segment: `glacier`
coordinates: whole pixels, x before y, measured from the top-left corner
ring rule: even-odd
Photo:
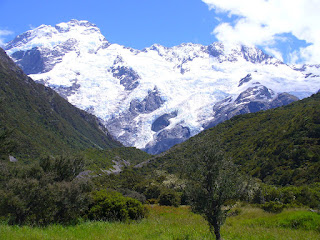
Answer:
[[[249,46],[235,45],[230,49],[225,49],[224,43],[216,42],[208,46],[190,43],[186,43],[169,48],[156,44],[142,50],[138,50],[108,42],[96,25],[86,21],[72,20],[55,26],[43,25],[24,33],[5,45],[5,50],[24,71],[34,80],[52,88],[74,105],[95,115],[100,119],[114,137],[126,146],[133,146],[154,154],[160,153],[198,133],[238,114],[263,110],[284,105],[296,100],[307,97],[319,90],[320,76],[320,65],[290,66],[272,57],[255,47]]]

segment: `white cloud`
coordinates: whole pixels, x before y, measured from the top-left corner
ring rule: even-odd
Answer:
[[[320,0],[231,0],[202,0],[211,9],[231,15],[241,16],[233,25],[225,22],[218,25],[213,32],[219,41],[235,42],[235,43],[259,45],[268,47],[272,52],[272,43],[278,40],[277,35],[285,33],[290,33],[300,40],[304,40],[311,45],[300,50],[296,55],[299,59],[309,63],[320,63]]]
[[[1,30],[0,28],[0,47],[4,45],[5,37],[13,34],[13,32],[8,30]]]
[[[279,51],[278,51],[275,49],[267,47],[266,46],[264,50],[267,52],[267,53],[272,55],[279,60],[283,62],[284,61],[283,58],[282,53]]]

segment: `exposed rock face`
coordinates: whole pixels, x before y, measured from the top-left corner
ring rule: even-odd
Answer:
[[[36,47],[32,49],[27,51],[20,51],[16,52],[11,55],[15,60],[16,62],[22,69],[26,74],[34,74],[39,73],[43,71],[45,67],[44,64],[44,60],[41,55],[41,53]]]
[[[130,91],[136,88],[139,84],[138,79],[140,78],[138,74],[131,68],[123,66],[119,66],[115,68],[114,66],[112,69],[113,77],[114,77],[120,80],[120,84],[124,86],[125,88],[125,90]]]
[[[149,91],[147,96],[141,101],[135,99],[131,101],[129,110],[132,114],[136,115],[146,113],[150,113],[154,111],[160,107],[164,102],[161,98],[157,88],[153,88],[155,89],[153,91]]]
[[[248,75],[240,80],[238,87],[240,87],[245,83],[250,82],[248,81],[252,80],[252,78],[251,74],[248,74]]]
[[[157,154],[162,152],[172,147],[173,146],[186,140],[191,136],[190,131],[190,129],[179,124],[176,124],[174,128],[170,129],[165,129],[161,131],[154,137],[154,141],[148,144],[144,150],[150,154]]]
[[[11,55],[15,60],[16,62],[22,69],[26,74],[35,74],[48,72],[52,70],[54,66],[62,61],[62,57],[67,53],[71,51],[75,51],[75,46],[77,43],[77,39],[68,39],[68,40],[56,46],[52,49],[35,47],[30,50],[23,51],[23,50],[15,52]]]
[[[153,122],[151,127],[152,131],[157,132],[170,125],[170,119],[173,118],[177,117],[177,111],[176,111],[169,114],[165,114],[159,117]]]
[[[283,93],[276,95],[272,90],[265,87],[266,86],[258,85],[260,86],[251,87],[244,91],[237,97],[235,101],[232,101],[232,98],[227,98],[222,101],[215,104],[213,108],[213,112],[214,120],[211,121],[205,124],[204,127],[206,129],[214,126],[237,115],[256,112],[269,109],[278,107],[289,104],[300,99],[294,96],[287,93]]]

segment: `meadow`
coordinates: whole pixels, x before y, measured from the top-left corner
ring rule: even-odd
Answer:
[[[178,208],[153,205],[148,206],[149,212],[148,217],[142,220],[123,223],[119,222],[85,222],[72,226],[52,225],[43,228],[27,226],[10,226],[4,223],[0,224],[0,239],[7,240],[15,240],[19,239],[28,240],[76,240],[80,239],[87,240],[109,239],[116,240],[142,239],[185,240],[189,239],[204,240],[215,239],[210,233],[206,221],[199,215],[192,213],[188,207],[183,206]],[[280,240],[309,239],[311,240],[320,239],[320,215],[305,209],[288,209],[278,214],[267,213],[260,209],[250,206],[237,207],[238,215],[228,217],[226,222],[222,228],[222,236],[224,240]]]

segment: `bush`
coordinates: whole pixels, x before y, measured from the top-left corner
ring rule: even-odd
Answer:
[[[160,194],[161,194],[161,190],[160,186],[156,185],[151,185],[151,184],[145,189],[144,194],[146,197],[146,199],[155,199],[159,198]]]
[[[86,212],[89,203],[88,194],[91,190],[90,180],[82,178],[75,178],[77,170],[71,170],[72,174],[70,174],[64,179],[63,174],[57,174],[57,170],[48,165],[35,165],[20,167],[17,165],[9,169],[4,183],[0,188],[0,216],[10,224],[24,224],[44,226],[53,223],[69,224],[74,223]],[[58,165],[64,170],[74,160],[66,160],[62,161],[53,159],[50,163],[52,167]]]
[[[317,208],[320,204],[320,185],[316,183],[308,186],[291,186],[279,187],[268,185],[262,184],[255,192],[251,203],[263,204],[266,202],[279,202],[291,207],[300,206],[307,206],[313,208]]]
[[[114,191],[100,190],[101,191],[96,191],[91,194],[91,204],[90,204],[87,216],[90,220],[116,221],[125,221],[130,219],[135,220],[142,219],[146,214],[146,208],[142,204],[142,203],[135,199],[127,197],[125,197],[119,193]]]
[[[175,206],[175,207],[179,206],[181,201],[180,202],[180,197],[177,193],[172,190],[169,190],[162,192],[159,197],[159,203],[160,205],[169,206]]]
[[[285,207],[286,206],[281,203],[275,202],[273,201],[271,201],[261,205],[261,207],[264,211],[272,213],[278,213],[282,212],[282,211]]]
[[[66,224],[75,222],[81,215],[84,211],[87,205],[87,200],[85,196],[83,187],[82,185],[86,183],[75,180],[71,182],[60,182],[49,184],[43,184],[43,182],[33,179],[11,179],[8,183],[6,192],[1,194],[0,211],[1,215],[7,217],[9,224],[20,224],[41,225],[41,226],[53,223],[61,223]]]

